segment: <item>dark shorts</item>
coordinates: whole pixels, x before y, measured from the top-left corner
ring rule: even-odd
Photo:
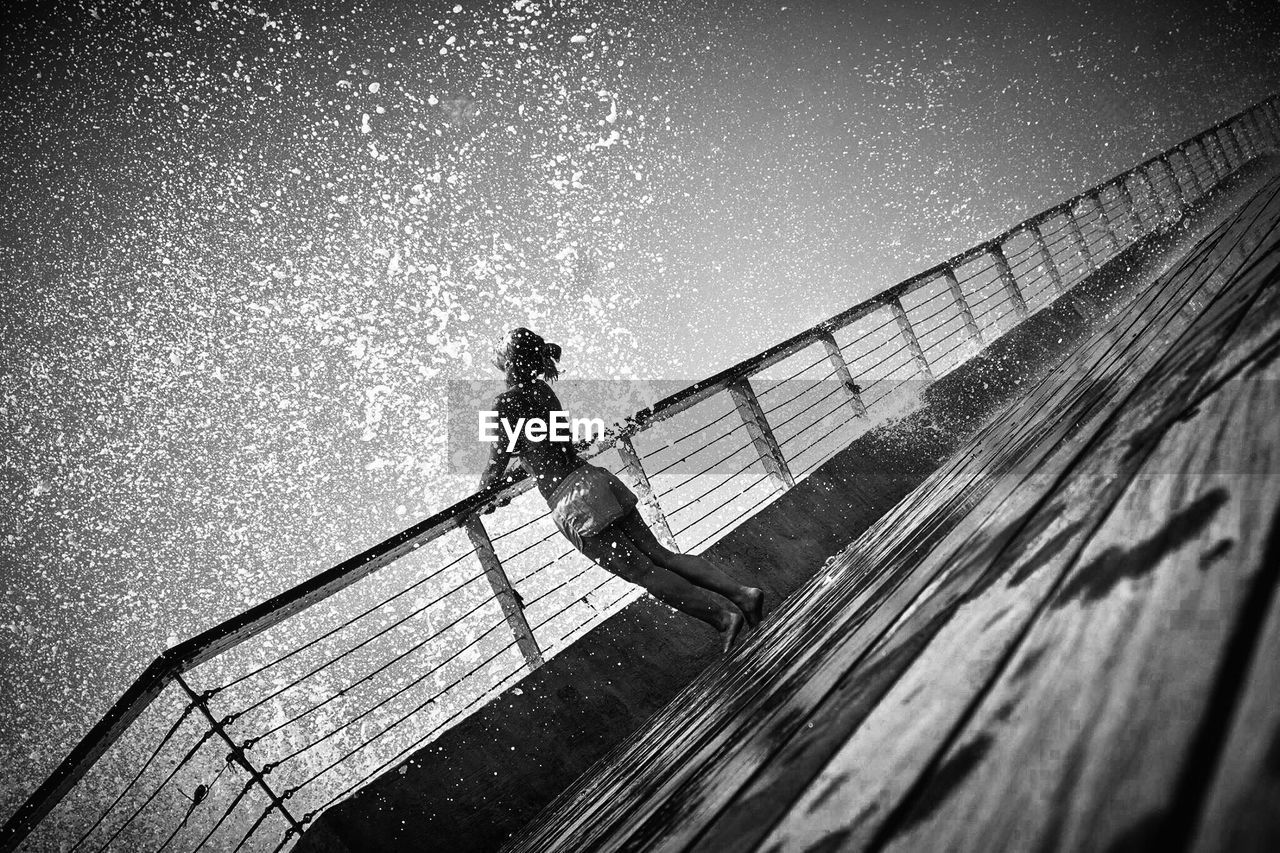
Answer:
[[[615,521],[634,510],[638,499],[625,484],[609,471],[585,462],[563,479],[548,500],[553,520],[560,531],[581,551],[583,538],[597,535]]]

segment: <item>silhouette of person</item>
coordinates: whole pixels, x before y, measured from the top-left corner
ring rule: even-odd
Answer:
[[[579,551],[607,571],[643,588],[668,605],[712,626],[722,637],[722,649],[728,651],[744,625],[755,627],[763,615],[763,590],[738,583],[701,556],[673,552],[660,543],[637,511],[637,497],[614,474],[582,459],[572,441],[530,440],[527,430],[521,429],[512,448],[501,436],[492,444],[489,459],[480,482],[481,491],[508,477],[508,469],[518,458],[547,502],[555,525]],[[505,374],[506,389],[496,397],[492,407],[504,429],[514,432],[522,419],[540,419],[549,426],[553,412],[563,412],[560,401],[548,383],[558,378],[561,349],[527,328],[512,328],[496,348],[493,365]]]

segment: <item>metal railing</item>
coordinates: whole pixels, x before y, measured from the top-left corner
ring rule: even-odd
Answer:
[[[525,481],[477,493],[331,569],[161,654],[3,827],[0,845],[95,850],[129,846],[139,851],[284,848],[322,811],[406,758],[641,592],[584,560],[560,536]],[[1273,97],[1118,175],[755,356],[643,408],[610,432],[589,455],[632,482],[646,517],[670,547],[692,551],[716,539],[820,466],[880,417],[911,409],[922,389],[1073,287],[1135,241],[1179,221],[1184,211],[1236,168],[1280,144],[1280,115]],[[480,512],[502,498],[514,503],[482,522]]]

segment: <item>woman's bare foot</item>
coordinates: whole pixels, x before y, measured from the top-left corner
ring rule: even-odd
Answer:
[[[761,621],[763,614],[764,593],[761,589],[746,587],[738,605],[745,616],[748,627],[755,628]]]
[[[725,627],[721,629],[721,634],[723,639],[722,652],[727,652],[732,646],[745,623],[743,615],[737,612],[730,612],[727,617]]]

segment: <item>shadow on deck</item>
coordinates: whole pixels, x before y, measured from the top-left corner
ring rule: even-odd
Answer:
[[[586,773],[509,843],[509,850],[696,849],[705,851],[1092,849],[1280,849],[1280,704],[1280,609],[1274,595],[1280,562],[1280,287],[1280,184],[1270,180],[1084,341],[1072,350],[771,614],[753,636],[706,671]],[[836,460],[820,476],[856,476],[857,468]]]

